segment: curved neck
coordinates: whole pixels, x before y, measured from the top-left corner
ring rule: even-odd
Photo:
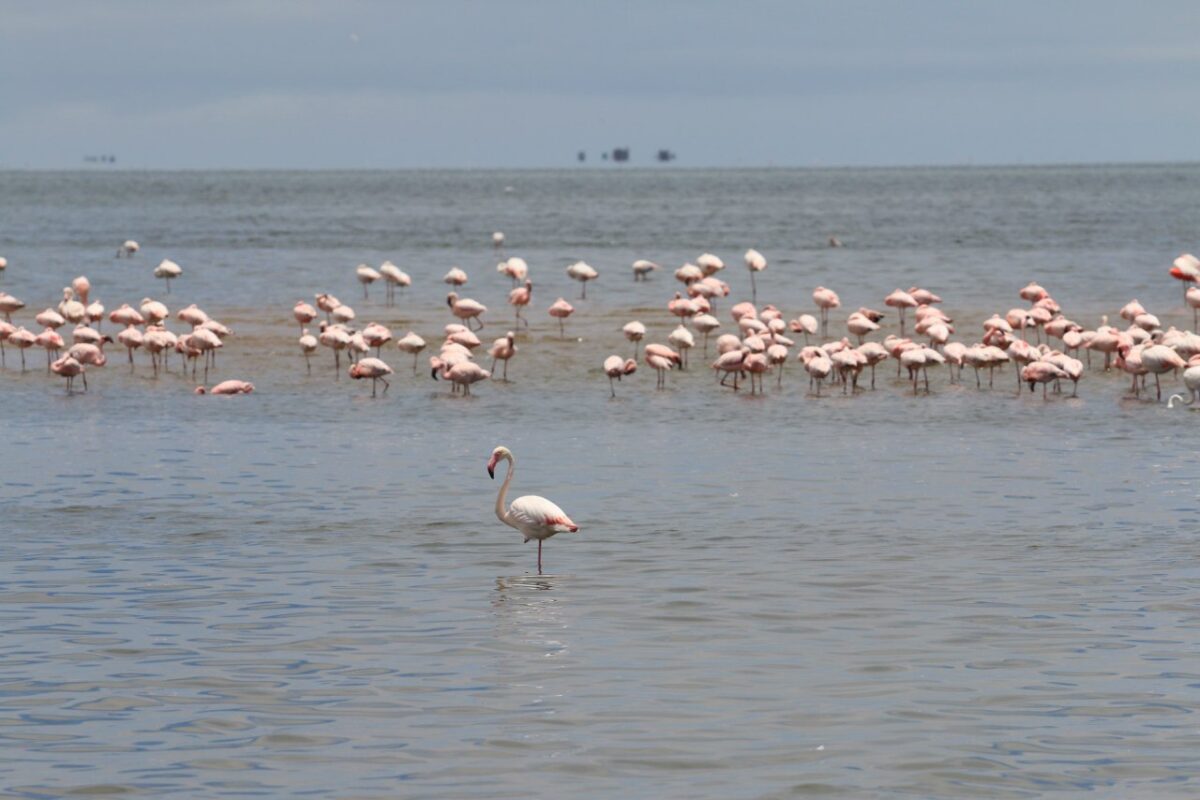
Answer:
[[[505,504],[506,495],[514,474],[514,461],[511,457],[507,457],[508,465],[506,477],[500,488],[496,502],[495,511],[498,518],[503,522],[507,523]]]

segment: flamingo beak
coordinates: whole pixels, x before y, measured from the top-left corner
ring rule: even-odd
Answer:
[[[490,478],[494,479],[494,471],[497,461],[497,460],[494,456],[490,458],[487,464],[487,471]]]

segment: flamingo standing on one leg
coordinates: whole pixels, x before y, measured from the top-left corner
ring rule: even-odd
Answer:
[[[495,468],[501,460],[508,460],[507,475],[498,493],[495,509],[499,521],[523,533],[525,543],[535,538],[538,543],[538,574],[542,575],[542,545],[545,540],[561,532],[578,532],[579,528],[558,505],[543,497],[528,495],[517,498],[505,509],[506,495],[514,474],[515,459],[508,447],[498,446],[493,451],[487,463],[487,472],[493,480]]]
[[[611,397],[616,397],[613,379],[620,380],[623,375],[628,375],[636,372],[637,366],[636,362],[632,359],[623,359],[618,355],[610,355],[603,363],[604,370],[610,381]]]

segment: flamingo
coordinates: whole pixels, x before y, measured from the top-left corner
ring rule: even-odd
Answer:
[[[603,364],[603,368],[610,381],[611,398],[616,397],[613,379],[620,380],[622,376],[631,374],[635,372],[637,368],[636,360],[630,359],[623,359],[618,355],[613,354],[604,360]]]
[[[1184,383],[1191,397],[1183,404],[1190,406],[1200,400],[1200,355],[1194,355],[1188,360],[1188,365],[1183,374]],[[1168,403],[1168,408],[1173,408],[1176,400],[1183,400],[1183,396],[1175,394],[1170,397]]]
[[[468,280],[468,276],[463,270],[458,267],[452,267],[443,278],[443,282],[456,287],[464,285]]]
[[[84,369],[80,362],[69,355],[67,355],[54,361],[49,368],[53,373],[67,378],[67,391],[68,395],[72,393],[73,383],[74,378],[82,374]]]
[[[840,300],[835,291],[819,286],[813,291],[812,296],[814,301],[820,310],[821,320],[821,332],[823,336],[828,336],[828,314],[829,310],[840,306]]]
[[[362,336],[365,343],[369,348],[373,348],[376,352],[376,358],[380,355],[380,348],[392,339],[392,333],[387,327],[375,322],[370,322],[361,332]]]
[[[666,382],[666,372],[681,363],[680,354],[665,345],[657,344],[647,344],[644,353],[646,364],[657,370],[658,380],[656,388],[665,390]]]
[[[514,287],[518,283],[526,280],[528,276],[528,263],[522,258],[514,256],[497,264],[497,271],[509,277],[513,282]]]
[[[1068,377],[1066,372],[1052,363],[1038,360],[1030,363],[1021,368],[1020,380],[1029,384],[1030,392],[1034,391],[1035,383],[1043,383],[1043,398],[1046,399],[1047,386],[1049,382]]]
[[[573,279],[579,281],[582,285],[582,291],[580,299],[586,299],[586,287],[588,282],[597,278],[599,273],[592,267],[583,261],[579,261],[567,267],[567,275]]]
[[[219,383],[210,390],[210,394],[215,395],[229,395],[248,394],[253,392],[255,387],[252,383],[235,379],[231,379]],[[204,394],[201,386],[197,393]]]
[[[412,281],[410,276],[390,261],[386,261],[379,267],[379,272],[386,281],[386,297],[388,305],[393,305],[395,297],[395,290],[397,286],[404,288],[410,286]]]
[[[1156,398],[1161,401],[1161,394],[1160,375],[1169,371],[1186,368],[1187,364],[1174,349],[1163,345],[1152,345],[1142,350],[1141,355],[1141,361],[1144,368],[1155,375]]]
[[[506,239],[505,234],[501,231],[496,231],[492,233],[492,241],[494,249],[498,250],[502,249]]]
[[[85,276],[78,276],[72,282],[72,286],[73,290],[85,307],[88,303],[88,297],[91,286],[89,279]]]
[[[897,288],[884,299],[884,304],[899,310],[900,332],[902,338],[905,334],[905,318],[907,308],[916,308],[919,304],[915,298],[909,293]]]
[[[674,272],[674,278],[687,285],[702,279],[706,275],[699,266],[691,263],[686,263]]]
[[[140,250],[140,246],[138,242],[134,240],[126,240],[118,250],[117,253],[117,257],[121,257],[123,255],[130,258]]]
[[[166,292],[170,294],[170,280],[177,278],[182,274],[182,268],[176,263],[168,259],[163,259],[160,263],[154,270],[154,277],[164,279],[166,284]]]
[[[528,495],[517,498],[505,509],[505,501],[508,489],[514,475],[515,459],[508,447],[498,446],[493,451],[487,463],[488,474],[493,480],[496,466],[502,460],[508,460],[507,474],[497,496],[495,510],[499,521],[523,533],[524,541],[538,540],[537,574],[542,575],[542,547],[544,541],[558,533],[580,531],[578,527],[559,506],[544,497]]]
[[[511,290],[508,297],[508,301],[510,305],[514,306],[516,322],[515,327],[519,328],[522,321],[528,329],[529,325],[527,320],[523,319],[521,315],[521,310],[531,302],[533,281],[526,279],[523,287],[518,287]]]
[[[311,375],[311,366],[310,357],[316,350],[319,344],[317,338],[312,336],[307,328],[303,328],[298,342],[306,361],[307,372]]]
[[[396,342],[397,347],[404,352],[413,355],[413,373],[416,374],[417,368],[417,361],[419,354],[426,346],[426,341],[410,330],[407,334]]]
[[[485,326],[480,318],[487,311],[487,307],[473,299],[467,298],[460,299],[456,292],[450,292],[447,297],[447,304],[450,308],[453,315],[464,321],[470,329],[471,319],[479,323],[479,331]]]
[[[668,336],[668,341],[681,353],[681,369],[687,369],[687,356],[688,352],[695,344],[694,337],[690,331],[680,323]]]
[[[384,376],[394,373],[392,368],[378,358],[368,357],[361,359],[349,368],[349,376],[356,380],[368,378],[372,379],[372,397],[376,397],[376,383],[382,381],[385,387],[384,392],[391,386]]]
[[[657,263],[642,259],[633,262],[632,266],[635,282],[640,281],[644,281],[648,279],[649,273],[660,268]]]
[[[490,371],[494,374],[496,361],[499,360],[503,361],[503,371],[502,380],[507,382],[507,366],[508,362],[517,351],[514,341],[514,333],[510,330],[505,336],[494,340],[489,352],[493,359]]]
[[[707,356],[707,345],[709,334],[721,326],[720,321],[714,316],[710,314],[698,314],[692,318],[692,325],[704,335],[703,345],[704,355]]]
[[[470,395],[470,384],[491,378],[491,373],[472,361],[464,361],[450,367],[443,376],[455,386],[461,386],[466,396]]]
[[[1184,253],[1175,259],[1169,273],[1173,277],[1181,281],[1184,288],[1185,298],[1190,284],[1200,280],[1200,259],[1189,253]]]
[[[696,259],[696,264],[701,270],[703,276],[710,276],[725,268],[725,265],[721,259],[712,253],[704,253]]]
[[[11,323],[11,314],[20,310],[25,307],[25,303],[15,297],[4,292],[0,292],[0,313],[3,313],[7,322]]]
[[[26,371],[26,364],[24,351],[36,344],[36,336],[31,332],[22,327],[17,327],[14,331],[10,333],[7,340],[11,344],[15,346],[20,350],[22,366],[22,372]]]
[[[364,295],[364,300],[369,300],[368,287],[383,276],[379,271],[378,271],[365,264],[361,264],[356,267],[356,279],[363,285]]]
[[[755,276],[757,272],[761,272],[767,268],[767,259],[758,251],[752,248],[744,254],[744,260],[751,277],[753,302],[757,304],[757,298]]]
[[[551,306],[548,311],[549,315],[558,319],[560,324],[560,338],[565,338],[565,332],[564,321],[574,312],[574,308],[565,299],[560,297]]]
[[[635,344],[634,360],[637,358],[639,344],[646,334],[646,328],[644,324],[639,321],[635,320],[624,325],[622,331],[625,338]]]

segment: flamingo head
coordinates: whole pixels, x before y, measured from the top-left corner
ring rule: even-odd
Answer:
[[[502,460],[507,459],[511,464],[513,460],[512,452],[506,447],[502,446],[498,446],[493,451],[487,463],[487,470],[490,477],[494,479],[494,473],[496,465]]]
[[[202,395],[206,394],[206,389],[202,386],[198,386],[194,389],[193,393],[197,395]]]

